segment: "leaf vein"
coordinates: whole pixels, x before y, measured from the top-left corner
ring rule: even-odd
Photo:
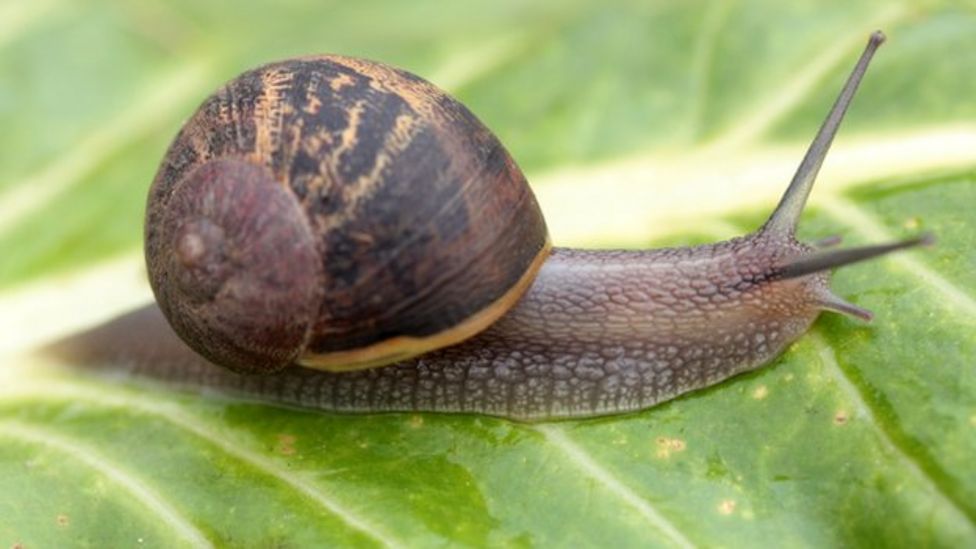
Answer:
[[[0,422],[0,435],[32,444],[48,447],[79,461],[108,479],[126,491],[163,522],[175,533],[195,547],[212,547],[213,545],[201,531],[197,528],[174,507],[135,475],[111,461],[86,445],[38,426],[9,421]]]
[[[701,29],[698,33],[695,41],[691,64],[690,106],[686,123],[682,125],[689,142],[697,141],[701,137],[704,116],[711,99],[711,81],[712,73],[715,67],[715,57],[718,52],[718,37],[723,26],[732,10],[733,2],[719,2],[712,5],[711,9],[707,10],[702,19]]]
[[[570,439],[562,429],[551,425],[536,425],[531,428],[543,435],[547,442],[562,452],[570,462],[608,491],[618,497],[639,513],[659,531],[665,535],[672,544],[679,547],[690,548],[695,546],[676,526],[663,515],[648,501],[637,494],[617,478],[608,470],[596,461],[582,448]]]
[[[106,406],[138,411],[164,420],[211,444],[231,456],[284,483],[347,524],[352,528],[365,534],[385,547],[404,547],[401,543],[374,524],[361,517],[331,496],[310,483],[309,479],[288,471],[278,464],[213,429],[206,427],[202,418],[186,414],[171,406],[141,399],[117,395],[113,395],[72,382],[48,381],[41,387],[34,387],[29,383],[21,387],[0,392],[0,398],[64,399],[75,402],[83,401],[96,406]]]
[[[842,390],[853,402],[858,412],[877,433],[882,445],[890,454],[895,456],[914,477],[928,488],[938,502],[951,514],[954,519],[976,536],[976,524],[970,511],[948,493],[940,484],[919,462],[920,460],[907,449],[898,444],[897,439],[891,432],[892,427],[880,419],[864,389],[857,383],[839,363],[832,348],[820,333],[812,332],[810,338],[823,364],[836,380]]]
[[[855,33],[850,33],[822,49],[821,53],[804,63],[804,69],[799,72],[788,82],[781,86],[771,86],[769,95],[759,98],[753,111],[746,114],[733,127],[715,141],[714,146],[718,148],[736,148],[744,144],[752,142],[761,137],[806,99],[822,80],[851,56],[851,52],[859,49],[868,36],[860,30]],[[906,5],[899,3],[888,4],[871,18],[868,28],[890,28],[900,20],[911,14]]]
[[[976,299],[917,259],[910,252],[893,255],[889,260],[903,268],[945,299],[940,301],[943,306],[956,312],[972,318],[976,318]],[[877,241],[891,241],[897,239],[882,224],[862,208],[846,199],[839,197],[823,197],[819,203],[829,215],[839,222],[852,228],[865,237]]]
[[[0,194],[0,235],[6,233],[23,220],[42,208],[54,198],[80,182],[123,148],[171,119],[175,111],[197,93],[205,81],[207,63],[195,63],[158,78],[146,88],[151,91],[107,122],[99,130],[93,130],[90,135],[57,160],[33,175],[27,177]]]

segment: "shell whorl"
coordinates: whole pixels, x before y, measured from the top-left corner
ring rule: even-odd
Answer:
[[[548,250],[547,231],[539,207],[521,172],[496,138],[461,104],[420,77],[377,63],[335,55],[281,61],[244,73],[209,97],[182,129],[167,153],[150,192],[146,226],[147,256],[151,274],[160,258],[178,253],[182,218],[164,223],[177,193],[194,193],[183,201],[203,200],[205,192],[178,189],[213,181],[196,176],[209,164],[245,164],[263,172],[261,184],[287,192],[309,233],[317,264],[316,305],[300,348],[290,360],[328,369],[369,366],[454,343],[489,326],[525,291]],[[177,332],[183,322],[172,317],[182,306],[166,304],[177,296],[166,288],[176,276],[152,274],[153,289]],[[288,263],[285,249],[264,256]],[[248,264],[247,270],[280,269],[272,265]],[[240,370],[233,359],[220,363]],[[201,324],[214,325],[213,316]],[[251,315],[265,315],[259,307]],[[220,198],[233,200],[230,191]],[[295,303],[296,311],[309,306]]]

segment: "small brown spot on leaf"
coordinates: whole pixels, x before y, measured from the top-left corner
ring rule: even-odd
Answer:
[[[768,388],[764,385],[760,385],[754,389],[752,393],[752,397],[757,400],[762,400],[767,396],[769,392]]]
[[[735,510],[736,506],[736,502],[733,500],[724,500],[718,504],[718,511],[723,515],[731,515]]]
[[[57,515],[56,520],[58,526],[62,527],[66,527],[70,524],[70,520],[67,515],[62,513]]]
[[[297,439],[294,435],[286,434],[278,434],[277,437],[278,442],[276,446],[276,452],[282,455],[294,455],[296,452],[294,445]]]
[[[24,545],[18,542],[11,545],[11,549],[24,549]]]
[[[656,439],[657,450],[656,454],[658,458],[665,459],[670,457],[672,453],[685,451],[686,447],[686,442],[681,439],[665,437],[661,436]]]
[[[838,410],[835,414],[833,419],[834,425],[843,425],[847,423],[849,419],[849,415],[847,411],[843,410]]]
[[[423,416],[418,415],[414,415],[410,417],[409,424],[410,427],[416,429],[422,427],[424,423]]]

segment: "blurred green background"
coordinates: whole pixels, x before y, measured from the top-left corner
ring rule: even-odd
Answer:
[[[883,27],[892,38],[881,52],[841,134],[841,141],[975,121],[976,24],[971,4],[924,2],[617,1],[329,2],[290,0],[271,2],[148,0],[4,0],[0,7],[0,129],[0,288],[47,271],[69,268],[139,247],[144,194],[167,144],[183,121],[212,89],[248,67],[293,55],[334,52],[383,60],[421,74],[457,95],[498,134],[538,188],[566,182],[570,192],[540,190],[558,244],[643,244],[661,228],[695,214],[696,201],[705,214],[770,203],[782,187],[871,29]],[[795,148],[777,166],[776,178],[759,189],[726,174],[734,169],[748,174],[747,159],[784,144]],[[703,161],[687,154],[717,143],[732,151],[710,182],[682,194],[680,186]],[[587,178],[584,168],[642,156],[662,163]],[[885,159],[875,158],[861,181],[886,176]],[[666,214],[669,199],[678,212],[672,221]],[[711,203],[701,194],[722,193]]]
[[[0,546],[93,546],[379,546],[976,546],[976,221],[976,3],[945,1],[433,1],[0,0],[0,467]],[[829,314],[772,366],[638,414],[536,427],[481,417],[423,415],[345,416],[282,409],[251,402],[166,390],[53,366],[30,347],[92,325],[150,298],[140,260],[144,197],[166,147],[182,122],[211,91],[246,68],[293,55],[329,52],[372,58],[408,69],[456,94],[502,139],[535,186],[556,244],[628,247],[716,240],[754,229],[778,198],[870,33],[878,27],[888,33],[827,159],[800,232],[809,239],[840,233],[853,245],[930,231],[939,236],[939,246],[841,270],[833,280],[837,293],[879,314],[871,326]]]

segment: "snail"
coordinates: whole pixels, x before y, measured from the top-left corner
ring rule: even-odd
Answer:
[[[870,320],[871,313],[829,292],[829,269],[932,241],[927,235],[893,243],[846,249],[800,243],[795,236],[797,223],[824,157],[883,34],[879,30],[871,38],[773,214],[755,233],[715,244],[653,250],[589,250],[553,248],[536,198],[507,150],[471,112],[446,93],[413,74],[373,61],[332,55],[281,60],[244,73],[209,97],[181,130],[165,156],[149,193],[145,229],[145,252],[151,285],[162,313],[183,341],[206,360],[177,353],[169,380],[221,388],[320,409],[349,412],[406,411],[468,412],[524,419],[583,417],[642,409],[766,364],[808,329],[823,309]]]

